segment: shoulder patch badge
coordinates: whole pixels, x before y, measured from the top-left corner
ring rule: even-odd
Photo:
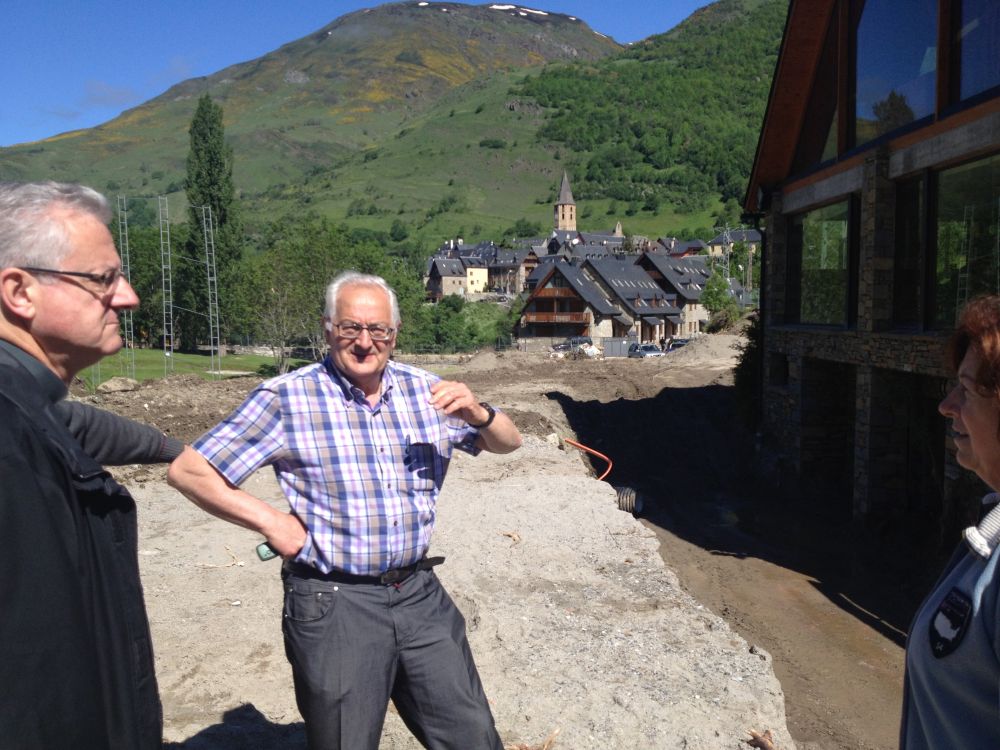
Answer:
[[[942,601],[930,622],[929,631],[931,650],[935,657],[942,658],[949,655],[959,646],[966,632],[972,610],[971,598],[956,588],[952,588]]]

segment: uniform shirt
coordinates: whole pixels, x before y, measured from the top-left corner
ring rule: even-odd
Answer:
[[[1000,550],[995,550],[987,561],[967,550],[959,550],[951,566],[918,610],[907,639],[903,713],[900,745],[903,750],[936,750],[952,748],[967,750],[1000,748],[1000,644],[998,640],[998,597]]]
[[[227,418],[196,441],[192,446],[235,486],[259,468],[271,464],[292,511],[304,524],[309,535],[295,560],[327,573],[334,570],[372,576],[417,562],[427,551],[435,519],[435,506],[454,447],[476,455],[477,429],[456,418],[446,418],[429,404],[431,385],[440,379],[424,370],[389,361],[382,376],[382,394],[374,407],[367,403],[362,391],[348,382],[329,359],[264,382]]]

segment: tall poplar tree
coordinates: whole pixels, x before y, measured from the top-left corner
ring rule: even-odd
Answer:
[[[185,187],[188,204],[189,237],[185,250],[185,257],[176,266],[177,289],[174,303],[180,308],[175,315],[175,323],[183,348],[191,351],[199,341],[208,339],[207,272],[205,261],[205,238],[202,206],[210,206],[214,227],[213,238],[214,242],[218,296],[223,334],[242,327],[239,318],[241,290],[242,226],[236,202],[233,178],[233,149],[225,140],[222,107],[214,103],[207,93],[200,98],[189,129],[190,143]]]

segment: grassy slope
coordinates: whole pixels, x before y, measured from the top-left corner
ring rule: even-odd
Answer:
[[[396,218],[406,224],[413,235],[433,244],[461,233],[467,241],[500,238],[500,233],[521,217],[539,223],[545,229],[551,228],[553,204],[565,165],[563,149],[536,141],[536,134],[544,115],[530,106],[513,112],[506,104],[512,100],[509,86],[523,74],[498,74],[450,93],[437,105],[414,120],[376,150],[378,157],[367,162],[357,155],[341,167],[309,178],[301,190],[296,186],[281,196],[287,201],[337,217],[345,216],[351,202],[360,199],[385,213],[350,217],[349,225],[387,231]],[[578,214],[590,213],[578,222],[581,229],[595,231],[613,228],[616,220],[622,220],[626,232],[656,237],[668,228],[711,224],[710,213],[677,215],[664,206],[658,216],[644,211],[632,217],[608,214],[609,200],[578,202]],[[424,223],[427,211],[451,194],[458,198],[457,207]],[[479,146],[482,139],[501,139],[508,145],[503,150]]]

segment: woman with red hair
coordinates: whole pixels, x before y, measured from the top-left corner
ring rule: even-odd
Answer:
[[[933,591],[918,610],[907,639],[904,696],[900,746],[905,750],[929,748],[1000,748],[1000,564],[1000,506],[995,507],[977,527],[970,527]],[[949,345],[949,360],[958,380],[938,407],[942,414],[950,419],[958,464],[976,473],[993,491],[1000,491],[1000,295],[975,299],[965,307]],[[984,504],[995,504],[997,497],[986,496]]]

